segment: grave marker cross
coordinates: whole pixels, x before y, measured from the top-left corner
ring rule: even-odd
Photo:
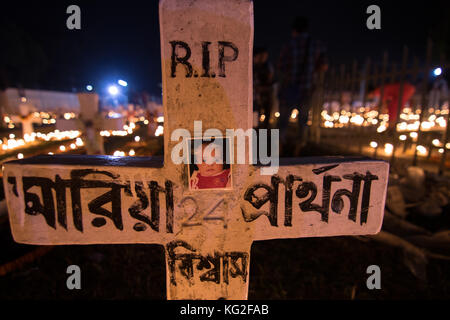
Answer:
[[[25,104],[23,103],[19,105],[19,107],[20,115],[13,115],[9,118],[15,123],[21,123],[22,129],[22,137],[25,139],[26,135],[31,136],[34,131],[33,124],[34,123],[38,123],[38,124],[42,123],[40,118],[35,116],[34,112],[32,112],[31,107],[29,104]]]
[[[95,93],[79,93],[77,94],[80,106],[79,117],[70,119],[57,119],[55,128],[61,131],[72,130],[78,130],[82,132],[84,137],[87,154],[104,154],[103,137],[99,134],[101,130],[123,130],[124,120],[122,117],[118,118],[106,119],[99,115],[99,96]]]
[[[69,156],[53,157],[43,156],[10,162],[4,165],[4,183],[13,236],[17,242],[33,244],[156,243],[165,246],[167,277],[167,299],[247,299],[249,278],[250,247],[253,241],[269,239],[366,234],[375,234],[381,229],[387,184],[388,163],[380,161],[348,158],[290,159],[281,160],[278,174],[261,176],[259,167],[241,164],[231,165],[232,189],[194,190],[189,189],[189,173],[185,165],[176,165],[171,159],[171,151],[179,141],[171,141],[171,133],[178,128],[185,128],[194,136],[194,121],[201,120],[205,129],[215,128],[223,132],[227,129],[250,129],[252,122],[252,74],[253,6],[249,0],[161,0],[160,5],[160,19],[165,121],[164,126],[164,162],[157,158],[79,157]]]

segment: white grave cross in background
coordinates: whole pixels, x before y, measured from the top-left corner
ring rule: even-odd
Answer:
[[[203,130],[215,128],[225,133],[227,129],[250,129],[252,125],[252,77],[253,3],[246,0],[161,0],[160,16],[164,101],[164,159],[90,156],[34,157],[4,164],[4,184],[14,241],[22,243],[48,245],[114,243],[153,243],[165,246],[167,277],[167,299],[246,299],[248,294],[250,251],[252,241],[269,239],[368,234],[378,233],[382,224],[388,176],[388,163],[369,159],[329,158],[282,159],[277,174],[261,175],[260,168],[246,164],[231,165],[232,188],[204,190],[192,190],[189,186],[189,171],[186,165],[172,163],[171,154],[178,141],[170,141],[174,129],[185,128],[194,137],[194,121],[202,120]]]
[[[88,154],[104,154],[103,137],[99,135],[101,130],[123,130],[124,122],[124,118],[117,118],[105,119],[99,112],[99,99],[97,94],[93,93],[79,93],[77,94],[80,106],[79,118],[69,119],[57,119],[55,128],[61,131],[74,130],[80,130],[83,134],[85,143],[85,147]]]
[[[20,103],[19,108],[20,116],[16,115],[11,115],[11,120],[15,123],[21,123],[22,129],[22,137],[24,138],[27,136],[31,136],[34,131],[33,124],[34,123],[42,123],[42,120],[38,117],[36,117],[34,113],[30,104]]]

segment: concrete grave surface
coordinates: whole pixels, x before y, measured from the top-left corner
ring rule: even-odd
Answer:
[[[252,129],[252,79],[253,5],[251,1],[237,0],[163,0],[159,2],[160,16],[164,111],[164,158],[138,158],[99,156],[42,156],[9,162],[3,166],[4,184],[12,232],[16,242],[47,245],[114,243],[142,243],[163,245],[166,253],[167,299],[247,299],[250,259],[250,248],[253,241],[280,238],[314,237],[344,235],[375,234],[381,229],[386,195],[389,166],[387,162],[361,158],[326,157],[322,158],[281,159],[278,171],[271,175],[262,175],[259,167],[246,164],[235,164],[230,166],[231,188],[194,190],[189,187],[189,173],[187,165],[174,163],[171,158],[172,150],[179,141],[172,141],[171,132],[183,127],[195,138],[194,121],[202,120],[203,128],[224,132],[228,129]]]

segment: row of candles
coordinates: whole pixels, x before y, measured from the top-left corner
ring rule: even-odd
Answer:
[[[55,124],[59,115],[51,113],[42,111],[43,112],[34,112],[30,115],[34,118],[42,120],[42,124]],[[15,128],[15,124],[12,117],[8,116],[4,116],[3,121],[9,126],[7,127],[11,129]],[[76,118],[76,114],[73,112],[65,112],[62,117],[66,120],[68,120]],[[106,114],[111,118],[121,117],[124,116],[114,111],[110,111]],[[149,120],[145,119],[144,115],[135,119],[142,122],[146,125],[149,125]],[[163,117],[157,117],[157,122],[163,122]]]
[[[435,147],[440,154],[444,153],[444,148],[450,149],[450,142],[445,143],[445,144],[438,139],[432,139],[432,147]],[[417,154],[421,156],[425,156],[429,154],[429,148],[422,145],[416,145]],[[392,155],[394,148],[393,144],[389,143],[384,143],[384,153],[387,155]],[[418,135],[417,132],[410,132],[409,135],[412,141],[416,143]],[[376,141],[371,141],[369,144],[370,148],[377,149],[380,147]],[[406,141],[409,137],[405,134],[403,134],[398,137],[400,141]]]
[[[21,147],[25,147],[29,145],[34,144],[36,140],[45,141],[65,140],[70,139],[74,139],[80,136],[81,132],[77,130],[62,131],[56,130],[47,134],[38,132],[38,133],[33,132],[32,134],[25,133],[23,139],[16,139],[15,134],[9,134],[8,140],[6,137],[0,140],[0,144],[3,151],[12,150]]]
[[[107,136],[108,137],[111,135],[124,135],[124,132],[129,133],[129,129],[124,126],[124,130],[126,129],[126,131],[102,131],[100,134],[103,136]],[[164,129],[163,125],[159,124],[158,125],[154,134],[157,137],[162,135],[164,131]],[[115,156],[126,156],[125,152],[120,150],[116,150],[113,154]],[[136,152],[135,153],[134,149],[130,149],[128,153],[128,156],[135,156]],[[164,119],[163,117],[158,117],[157,119],[157,123],[161,123],[165,120]],[[135,142],[140,142],[141,139],[140,136],[135,136],[134,139]],[[146,124],[145,122],[144,120],[144,124]],[[132,122],[130,125],[133,124]]]
[[[421,109],[413,110],[409,107],[405,107],[399,115],[399,120],[396,126],[396,130],[399,134],[398,139],[403,142],[409,139],[413,142],[417,143],[418,137],[418,130],[425,131],[444,131],[447,125],[448,109],[428,108],[425,115],[421,118]],[[376,110],[372,110],[368,107],[364,108],[360,107],[359,113],[351,112],[344,110],[330,114],[325,110],[321,112],[323,125],[328,128],[340,128],[351,125],[358,126],[376,126],[376,131],[379,133],[386,131],[389,125],[389,116],[386,114],[379,114]],[[436,148],[440,154],[444,153],[444,148],[450,149],[450,143],[442,142],[438,139],[434,139],[431,146],[426,146],[419,144],[415,146],[418,156],[425,156],[429,155],[432,148]],[[394,145],[386,142],[382,149],[375,140],[369,143],[369,147],[377,151],[381,149],[388,157],[394,153]]]
[[[417,145],[416,148],[418,155],[425,156],[428,154],[429,150],[425,146],[421,145]],[[394,148],[393,144],[389,143],[385,143],[384,146],[384,153],[387,155],[392,155]],[[376,149],[379,147],[377,142],[375,141],[371,141],[370,143],[370,147],[374,149]],[[442,147],[437,149],[440,154],[444,153],[444,148]],[[450,143],[447,143],[445,146],[446,149],[450,149]]]
[[[62,153],[72,150],[75,150],[79,148],[80,147],[84,146],[84,144],[83,140],[79,137],[77,137],[73,143],[69,143],[71,144],[67,147],[64,145],[60,145],[57,152]],[[18,153],[17,156],[18,159],[23,159],[24,157],[23,153]],[[49,155],[54,155],[54,152],[48,152]]]
[[[85,145],[83,141],[79,136],[81,132],[75,131],[59,132],[56,129],[56,133],[52,132],[48,134],[34,133],[25,139],[15,139],[14,133],[10,135],[8,140],[4,139],[4,142],[0,140],[0,144],[5,152],[7,150],[12,150],[16,148],[23,147],[35,141],[37,137],[43,140],[49,141],[50,140],[71,140],[75,139],[75,142],[70,143],[68,146],[63,144],[57,148],[58,153],[62,153],[75,150]],[[115,156],[126,156],[125,152],[117,150],[112,154]],[[135,156],[135,152],[133,148],[128,151],[128,156]],[[23,153],[18,153],[17,156],[18,159],[23,159],[24,156]],[[140,136],[135,136],[134,139],[135,142],[139,142],[141,140]],[[49,152],[48,155],[54,155],[54,152]]]
[[[360,107],[357,112],[345,110],[330,112],[324,109],[321,113],[322,123],[325,128],[341,128],[351,126],[361,126],[366,127],[373,126],[377,126],[377,132],[381,133],[387,130],[389,121],[389,115],[374,110],[370,107]],[[431,108],[427,110],[429,115],[420,123],[420,109],[413,111],[410,107],[405,107],[399,116],[400,120],[397,126],[397,131],[417,131],[420,127],[422,131],[440,130],[444,130],[447,124],[446,117],[448,113],[448,108],[443,110]],[[290,122],[296,122],[300,111],[295,107],[291,112],[290,117]],[[266,118],[266,114],[261,114],[258,121],[263,122]],[[280,118],[280,112],[275,112],[273,117]]]
[[[352,125],[357,126],[362,126],[366,127],[371,126],[377,126],[377,132],[381,133],[387,129],[389,120],[389,114],[382,114],[375,110],[373,110],[369,107],[360,107],[358,113],[345,110],[341,110],[340,112],[335,111],[330,114],[326,109],[321,112],[323,126],[327,128],[340,128]],[[447,117],[449,110],[447,109],[439,110],[441,109],[430,108],[427,110],[428,114],[420,121],[421,110],[419,109],[414,111],[409,107],[405,107],[399,117],[399,121],[396,128],[398,132],[407,131],[417,131],[419,128],[423,131],[440,131],[445,129],[447,125],[446,117]],[[295,108],[290,117],[295,119],[294,112]]]
[[[1,147],[4,153],[17,148],[25,148],[37,143],[39,141],[70,140],[77,139],[69,145],[60,145],[57,150],[58,153],[74,150],[84,145],[84,141],[80,138],[81,132],[77,130],[63,131],[56,130],[49,133],[34,132],[30,134],[24,134],[23,139],[16,139],[14,134],[9,134],[9,139],[3,138],[0,142]],[[149,125],[149,121],[143,115],[131,117],[133,119],[128,125],[124,125],[122,130],[104,130],[100,131],[100,135],[104,137],[117,136],[123,136],[132,135],[136,127],[136,122],[140,121],[145,125]],[[31,116],[37,119],[41,119],[41,124],[56,124],[57,115],[47,112],[32,112]],[[155,132],[155,136],[161,136],[163,133],[163,127],[164,117],[161,116],[153,118],[158,125]],[[3,121],[8,124],[8,128],[15,129],[14,117],[4,116]],[[65,120],[76,119],[76,114],[72,112],[67,112],[62,115]],[[114,111],[109,111],[107,117],[115,118],[124,116]],[[112,154],[115,156],[126,156],[125,152],[117,150]],[[128,156],[133,156],[137,153],[131,148],[128,152]],[[23,153],[18,153],[17,158],[21,159],[24,157]],[[139,142],[141,137],[135,136],[133,141]],[[54,155],[53,151],[47,154]]]
[[[68,146],[64,145],[64,144],[59,146],[58,149],[58,153],[62,153],[75,150],[79,148],[80,147],[84,146],[84,144],[83,140],[79,137],[77,137],[75,141]],[[115,156],[126,156],[126,153],[123,151],[117,150],[112,154]],[[128,151],[128,156],[135,156],[136,153],[133,148]],[[18,153],[17,156],[18,159],[23,159],[24,157],[23,153]],[[26,144],[23,141],[23,139],[19,139],[20,143],[17,144],[23,146]],[[139,136],[135,136],[134,140],[138,142],[140,141],[140,137]],[[53,155],[56,153],[52,152],[48,152],[48,155]]]
[[[413,142],[417,142],[419,126],[421,131],[443,131],[447,126],[448,106],[444,106],[442,110],[438,108],[428,108],[427,115],[423,117],[421,122],[421,109],[413,110],[409,107],[404,107],[399,116],[399,121],[396,126],[397,132],[402,133],[397,137],[401,141],[406,141],[410,137]],[[375,126],[378,133],[386,131],[389,126],[389,115],[381,113],[375,110],[371,106],[358,108],[357,112],[348,111],[349,107],[343,110],[331,112],[324,110],[321,112],[322,124],[325,128],[340,128],[354,126],[364,127]],[[443,143],[438,139],[434,139],[431,146],[428,148],[422,145],[416,145],[417,155],[422,156],[429,155],[429,149],[436,148],[440,154],[444,153],[444,148],[450,149],[450,143]],[[394,145],[391,143],[385,143],[383,148],[384,154],[390,156],[394,151]],[[291,122],[296,122],[300,111],[295,107],[291,112],[290,117]],[[371,148],[378,151],[380,148],[376,141],[371,141],[369,145]],[[261,114],[258,121],[263,122],[266,118],[266,114]],[[274,116],[275,120],[280,117],[280,113],[275,111]]]

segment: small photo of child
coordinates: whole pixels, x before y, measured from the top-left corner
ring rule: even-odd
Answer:
[[[190,140],[191,149],[189,169],[189,187],[191,190],[212,189],[232,189],[231,168],[228,160],[229,156],[229,152],[226,151],[229,145],[224,138],[212,138],[211,141],[202,140],[200,144],[197,139],[197,145],[194,141],[195,139]]]

